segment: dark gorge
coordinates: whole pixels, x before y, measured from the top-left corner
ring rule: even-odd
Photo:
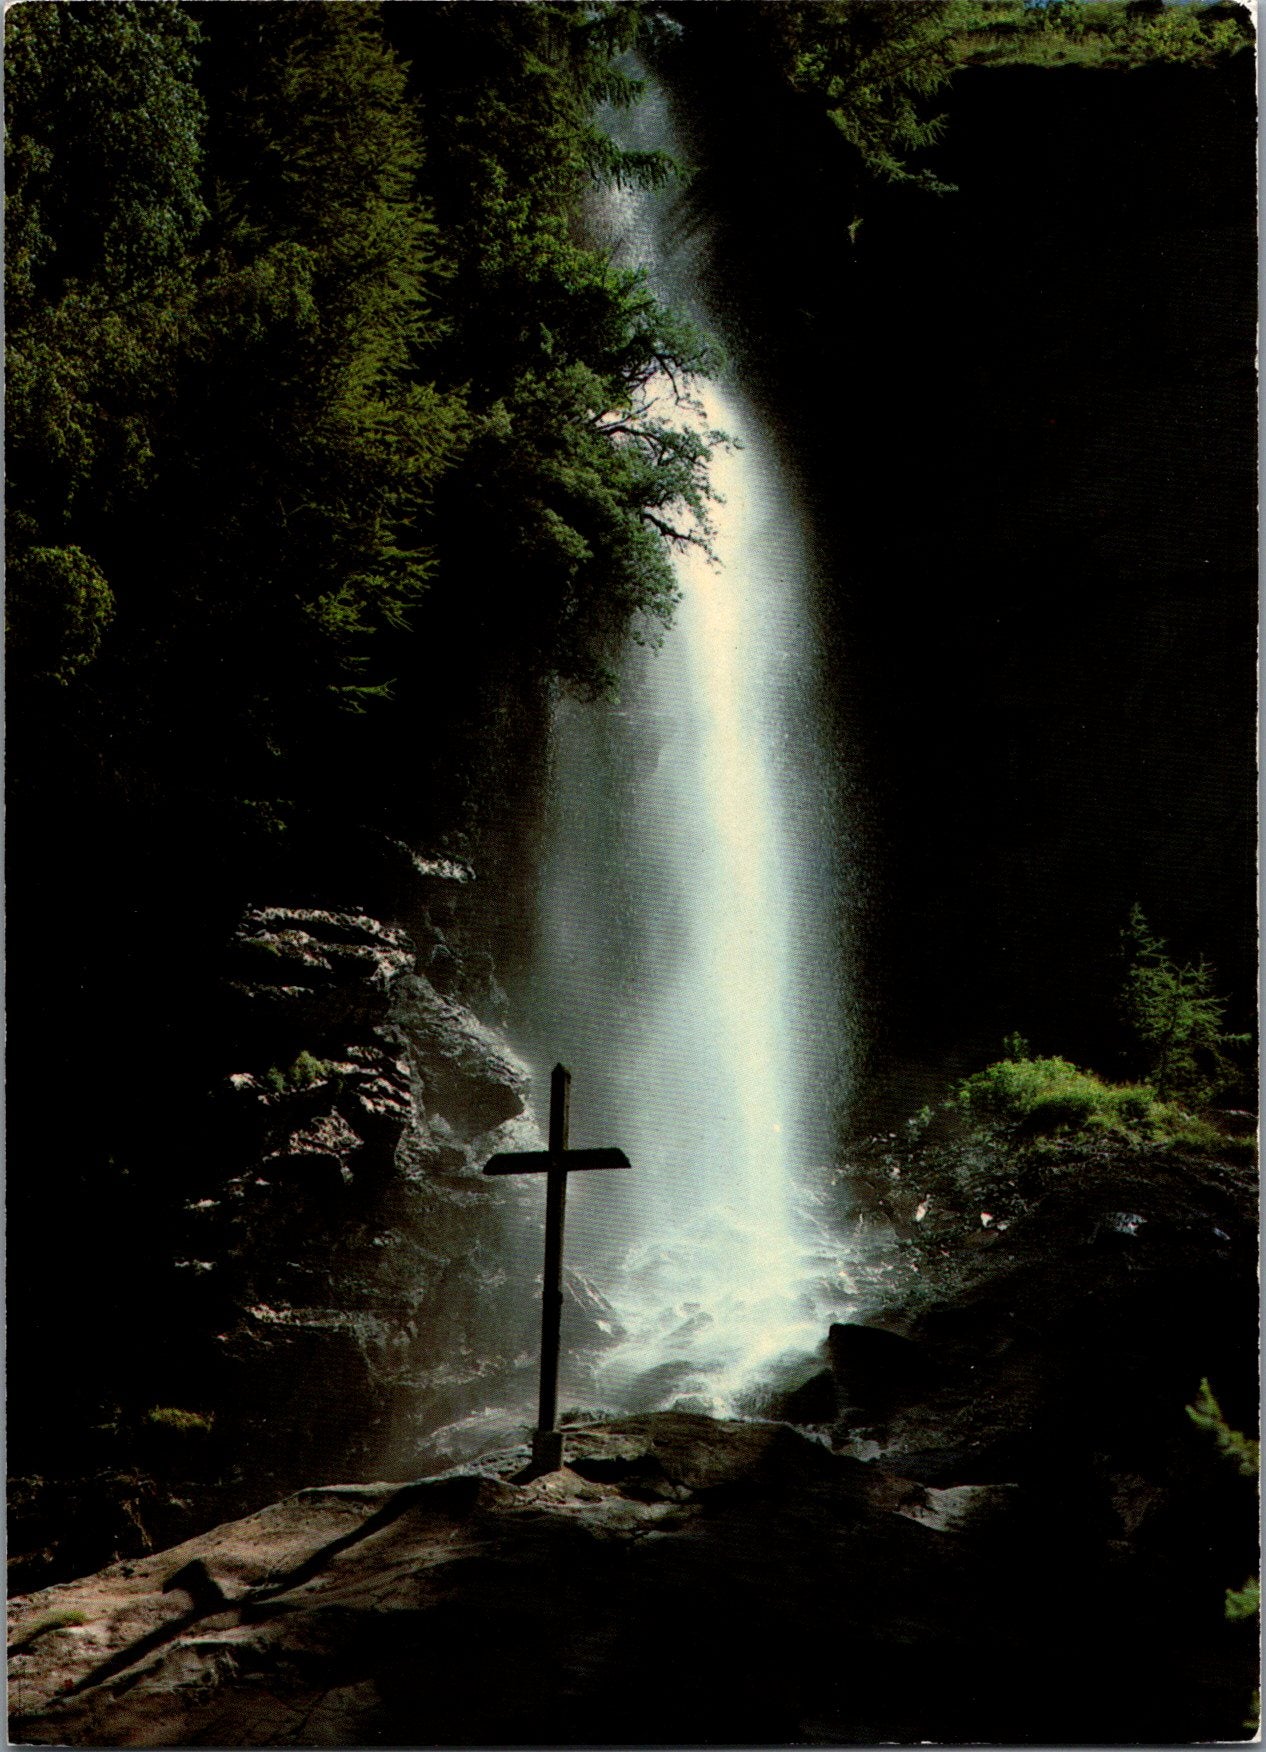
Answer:
[[[14,1737],[75,1744],[1112,1742],[1238,1738],[1254,1684],[1253,1613],[1223,1606],[1258,1562],[1243,1446],[1257,1421],[1255,1104],[1256,88],[1238,8],[1081,6],[835,5],[564,5],[17,7],[8,21],[8,1436]],[[786,1157],[808,1233],[787,1307],[814,1337],[731,1376],[711,1291],[631,1323],[603,1245],[637,1218],[580,1200],[566,1258],[562,1385],[568,1468],[525,1483],[539,1322],[540,1200],[478,1172],[493,1150],[539,1149],[551,1058],[579,1051],[572,1139],[629,1149],[628,1210],[650,1209],[702,1283],[707,1242],[637,1160],[660,1067],[718,1052],[707,994],[679,993],[680,1037],[638,1000],[692,929],[689,890],[647,894],[667,830],[629,815],[683,748],[659,688],[692,636],[690,566],[763,536],[751,471],[774,458],[799,532],[770,572],[771,617],[745,632],[733,698],[813,702],[754,739],[810,784],[759,845],[742,818],[724,906],[753,937],[785,900],[818,931],[755,1058],[814,1095],[813,1144]],[[584,747],[628,768],[619,791],[593,766],[558,842],[559,797]],[[491,1632],[526,1638],[494,1699],[477,1658]],[[1189,1005],[1161,1060],[1142,990]],[[624,234],[645,209],[660,244],[649,282]],[[733,452],[686,416],[687,393],[747,442]],[[728,1168],[684,1160],[684,1193]],[[762,858],[775,888],[743,895]]]
[[[1095,1063],[1124,1063],[1112,1016],[1117,936],[1132,899],[1163,916],[1186,951],[1246,971],[1255,960],[1253,746],[1242,730],[1254,696],[1256,450],[1252,432],[1253,191],[1229,166],[1248,162],[1256,99],[1242,64],[1214,80],[1191,68],[966,67],[939,101],[948,121],[934,163],[953,195],[900,186],[868,193],[853,244],[843,238],[855,191],[831,179],[830,124],[758,82],[720,8],[702,8],[686,101],[729,319],[726,339],[797,464],[830,586],[840,732],[860,753],[870,879],[867,998],[876,1008],[875,1092],[885,1116],[908,1100],[909,1077],[978,1059],[1012,1028]],[[1252,982],[1239,979],[1237,1027],[1253,1018]]]

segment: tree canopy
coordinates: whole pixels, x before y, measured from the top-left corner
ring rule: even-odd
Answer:
[[[485,672],[505,661],[591,690],[607,684],[629,631],[667,620],[674,600],[671,547],[704,538],[708,437],[674,405],[711,361],[704,342],[585,240],[584,204],[605,181],[662,179],[669,169],[657,154],[621,154],[596,124],[599,104],[628,101],[635,87],[616,62],[644,25],[637,5],[422,5],[380,8],[266,1],[256,6],[71,3],[15,9],[8,19],[9,652],[35,759],[46,729],[83,746],[106,739],[125,786],[191,787],[230,814],[246,803],[274,815],[312,783],[311,750],[337,748],[348,713],[376,707],[385,737],[437,723],[475,644]]]
[[[43,677],[63,688],[96,657],[115,615],[119,578],[111,576],[111,531],[132,517],[154,479],[160,425],[171,400],[182,335],[194,302],[194,244],[203,220],[200,141],[204,110],[193,80],[196,27],[180,10],[124,4],[104,9],[72,4],[18,9],[8,21],[6,80],[6,290],[8,321],[8,588],[11,680]]]
[[[442,546],[481,587],[462,603],[461,636],[524,655],[586,690],[606,686],[630,625],[667,620],[676,593],[666,544],[697,538],[704,520],[708,443],[698,429],[679,420],[669,385],[709,369],[712,361],[703,340],[653,298],[638,275],[616,268],[584,238],[584,204],[605,181],[655,183],[669,172],[660,154],[621,152],[595,125],[598,104],[628,101],[636,86],[614,61],[639,34],[641,10],[624,5],[470,5],[446,1],[390,12],[389,25],[409,58],[431,141],[424,184],[446,246],[445,338],[436,360],[443,382],[462,385],[471,422],[469,449],[438,496]],[[441,561],[441,583],[455,576]]]

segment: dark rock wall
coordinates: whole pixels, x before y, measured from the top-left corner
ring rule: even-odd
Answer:
[[[991,1051],[1014,1028],[1045,1048],[1125,1071],[1113,1008],[1118,934],[1136,900],[1179,957],[1209,956],[1244,1028],[1255,1011],[1255,87],[1249,54],[1216,71],[1158,66],[1137,72],[1010,68],[962,71],[944,101],[948,124],[934,166],[959,192],[939,198],[903,187],[854,196],[844,149],[829,126],[739,62],[718,8],[691,8],[676,73],[701,175],[687,220],[711,225],[717,302],[736,368],[758,389],[812,505],[846,773],[853,774],[865,995],[872,1008],[872,1097],[908,1110],[911,1090]]]
[[[251,906],[221,949],[218,985],[201,995],[212,1056],[201,1066],[207,1087],[167,1146],[178,1154],[162,1199],[102,1202],[95,1229],[70,1234],[72,1248],[99,1248],[98,1281],[118,1271],[125,1316],[92,1328],[83,1282],[54,1310],[57,1326],[42,1329],[22,1306],[10,1329],[22,1343],[12,1410],[10,1571],[18,1586],[34,1585],[155,1547],[305,1483],[415,1471],[426,1435],[496,1397],[515,1404],[537,1319],[531,1295],[505,1293],[516,1256],[539,1238],[531,1216],[479,1173],[514,1121],[533,1132],[525,1112],[528,1077],[495,1032],[454,995],[441,995],[417,967],[441,965],[458,985],[456,907],[442,892],[470,874],[457,860],[419,859],[419,941],[367,913],[307,907]],[[83,1338],[63,1395],[47,1342],[55,1332]],[[195,1417],[190,1427],[153,1420],[156,1407]],[[448,937],[423,923],[432,913],[450,920]]]

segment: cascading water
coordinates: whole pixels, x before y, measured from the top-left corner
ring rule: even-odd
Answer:
[[[679,559],[680,607],[660,650],[631,649],[616,702],[558,704],[534,968],[516,1002],[521,1043],[537,1069],[540,1110],[550,1063],[559,1058],[573,1069],[572,1144],[620,1145],[635,1164],[632,1175],[573,1175],[569,1192],[567,1255],[613,1305],[621,1332],[589,1383],[564,1378],[563,1393],[632,1408],[675,1403],[727,1410],[783,1356],[815,1347],[851,1288],[827,1259],[809,1207],[816,1174],[832,1154],[848,1068],[841,969],[838,783],[824,750],[810,581],[796,496],[753,409],[734,382],[702,387],[702,420],[739,441],[713,453],[715,563],[696,550]],[[695,251],[672,196],[625,190],[611,195],[603,218],[613,249],[648,272],[656,292],[708,325]],[[664,95],[652,85],[620,129],[628,144],[673,147]]]

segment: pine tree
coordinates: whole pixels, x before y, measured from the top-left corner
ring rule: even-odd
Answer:
[[[1123,1013],[1147,1056],[1147,1077],[1162,1100],[1174,1095],[1204,1100],[1234,1082],[1240,1073],[1224,1049],[1246,1044],[1249,1037],[1224,1032],[1225,1001],[1213,993],[1213,970],[1205,960],[1179,966],[1168,953],[1165,942],[1150,929],[1140,907],[1135,904],[1123,937],[1130,962],[1121,998]]]
[[[622,153],[598,130],[595,111],[601,101],[627,102],[637,87],[614,63],[642,26],[641,7],[443,3],[398,9],[388,17],[411,61],[429,132],[425,184],[441,229],[449,268],[444,288],[445,340],[435,362],[442,381],[465,386],[473,421],[470,450],[440,492],[441,604],[452,644],[476,643],[495,666],[496,656],[588,691],[608,685],[631,628],[665,624],[677,597],[670,548],[707,539],[706,467],[713,438],[674,408],[669,376],[688,401],[690,379],[714,364],[704,340],[659,304],[638,275],[615,267],[584,239],[584,203],[604,181],[658,181],[669,168],[658,153]]]

